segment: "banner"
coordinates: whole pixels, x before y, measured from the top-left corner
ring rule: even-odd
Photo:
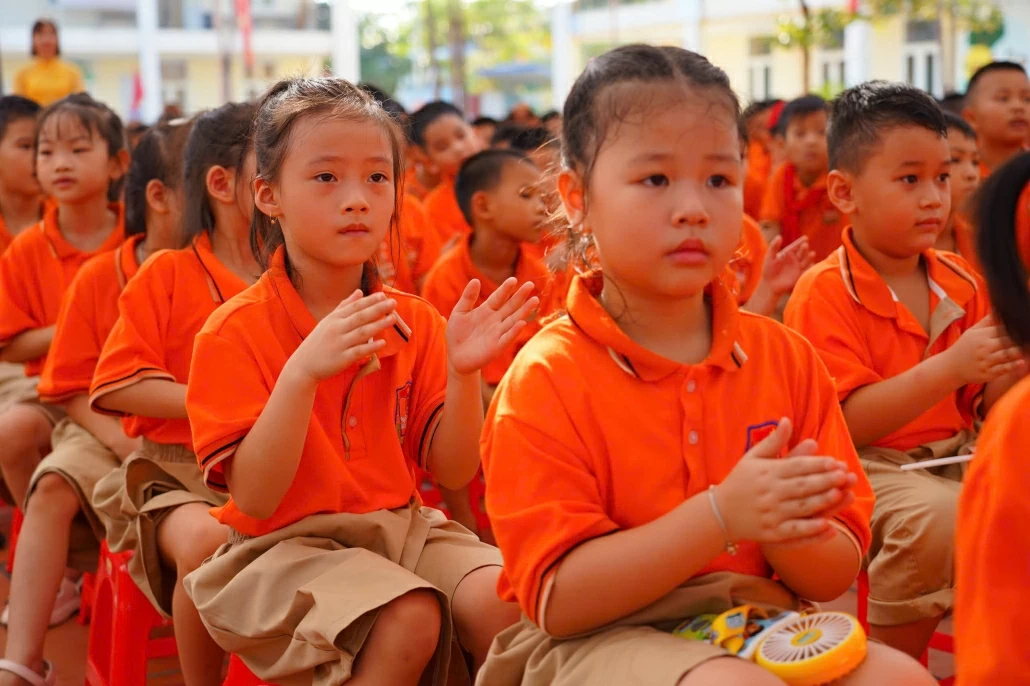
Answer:
[[[237,25],[240,31],[242,39],[244,64],[248,74],[252,73],[254,65],[254,55],[252,45],[252,23],[251,4],[250,0],[235,0],[235,9]]]

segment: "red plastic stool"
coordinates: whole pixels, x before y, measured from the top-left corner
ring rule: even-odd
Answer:
[[[862,570],[857,579],[857,586],[858,602],[857,613],[859,622],[868,635],[869,627],[867,616],[868,612],[869,585],[867,572]],[[921,657],[920,662],[924,667],[928,667],[928,654],[929,648],[954,655],[954,641],[952,636],[936,631],[931,638],[928,649]],[[941,686],[953,686],[955,682],[955,677],[948,677],[938,681]]]
[[[257,678],[237,655],[231,655],[230,657],[227,676],[223,683],[223,686],[273,686]]]
[[[10,541],[8,549],[8,555],[6,565],[6,570],[8,574],[12,574],[13,570],[17,542],[23,523],[24,517],[23,512],[18,508],[14,508],[12,518]]]
[[[171,626],[171,622],[162,618],[135,584],[128,572],[127,563],[132,553],[110,553],[106,541],[101,544],[100,562],[94,582],[94,596],[87,657],[86,682],[89,686],[145,686],[147,678],[147,662],[151,659],[176,656],[178,651],[173,637],[151,639],[153,629]]]

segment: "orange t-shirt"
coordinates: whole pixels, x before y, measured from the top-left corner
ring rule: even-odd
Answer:
[[[482,274],[473,263],[470,252],[470,238],[461,242],[440,258],[427,277],[421,295],[438,310],[441,315],[448,318],[471,279],[479,279],[481,286],[480,294],[475,306],[481,306],[500,286]],[[529,254],[525,244],[520,244],[514,275],[520,286],[529,280],[535,285],[534,294],[540,298],[540,305],[512,345],[487,364],[481,371],[483,381],[492,385],[496,385],[507,370],[515,356],[528,339],[540,329],[539,321],[554,310],[553,292],[550,286],[552,276],[542,261]]]
[[[362,513],[402,507],[417,495],[415,466],[424,467],[442,414],[447,378],[445,323],[432,306],[415,296],[388,289],[387,293],[396,301],[397,323],[383,335],[387,344],[372,358],[318,384],[299,468],[287,493],[271,518],[259,521],[240,512],[233,501],[213,512],[219,521],[245,534],[259,536],[319,513]],[[214,314],[197,337],[186,403],[201,467],[208,487],[225,492],[224,465],[257,421],[286,362],[317,324],[284,271],[284,248],[278,248],[267,271],[257,283]]]
[[[711,288],[713,343],[708,359],[696,365],[680,365],[643,348],[627,337],[597,301],[603,279],[597,274],[575,277],[568,296],[568,315],[548,325],[526,346],[497,389],[480,441],[487,484],[486,502],[493,530],[505,561],[497,589],[504,600],[516,600],[528,618],[539,624],[543,592],[564,555],[585,541],[620,530],[645,525],[725,479],[744,453],[769,433],[784,415],[795,423],[791,447],[809,437],[818,441],[820,453],[846,461],[858,479],[853,489],[857,500],[836,516],[864,551],[869,545],[873,495],[853,447],[831,380],[810,343],[771,319],[739,311],[730,292],[716,282]],[[720,554],[696,576],[724,570],[771,578],[773,571],[756,543],[741,542],[737,555]]]
[[[727,267],[733,278],[726,281],[731,291],[735,295],[738,305],[744,305],[754,293],[762,277],[764,261],[768,247],[759,225],[751,216],[745,214],[739,243],[736,252]]]
[[[744,196],[744,212],[753,217],[760,214],[765,193],[771,170],[771,157],[766,149],[760,143],[753,141],[748,145],[747,156],[747,175],[745,179],[743,192]]]
[[[192,449],[189,420],[185,419],[168,419],[125,415],[100,409],[96,403],[104,395],[147,379],[163,379],[183,384],[187,382],[195,337],[211,313],[220,305],[246,288],[246,284],[215,257],[208,234],[203,231],[186,249],[160,251],[150,257],[124,289],[118,301],[119,317],[103,347],[90,389],[90,405],[95,411],[123,417],[123,428],[129,437],[142,436],[155,443],[184,445]]]
[[[7,226],[2,214],[0,214],[0,256],[8,248],[13,241],[15,237]],[[44,216],[46,211],[52,204],[55,208],[57,206],[51,202],[42,201],[40,214]]]
[[[0,258],[0,348],[25,331],[48,327],[56,323],[64,296],[79,269],[91,258],[102,253],[115,250],[124,240],[123,207],[119,204],[111,207],[119,215],[116,226],[98,249],[90,252],[79,250],[65,239],[58,225],[56,204],[47,208],[42,221],[19,234]],[[36,376],[43,370],[46,355],[25,364],[26,376]]]
[[[466,221],[457,201],[453,179],[445,179],[426,196],[424,203],[427,219],[430,227],[436,234],[438,243],[444,248],[455,236],[468,236],[473,230]]]
[[[429,191],[425,187],[418,178],[417,171],[414,166],[410,166],[405,172],[404,187],[404,192],[413,196],[420,201],[424,200]]]
[[[770,178],[767,185],[759,216],[760,221],[774,221],[779,223],[784,237],[784,245],[788,245],[798,237],[807,236],[818,261],[822,261],[841,245],[841,231],[849,222],[848,217],[839,211],[830,200],[826,191],[827,174],[824,174],[809,187],[803,185],[789,162],[777,168]],[[788,228],[796,224],[798,235],[790,237]],[[793,181],[787,184],[792,175]]]
[[[78,395],[88,395],[96,367],[104,344],[118,317],[118,298],[127,283],[140,269],[136,258],[136,248],[145,238],[145,234],[136,234],[127,239],[119,249],[93,258],[84,265],[73,281],[61,308],[49,354],[40,378],[38,393],[42,401],[53,404],[65,401]]]
[[[929,280],[931,313],[947,299],[958,306],[953,319],[933,342],[908,309],[896,301],[888,285],[859,252],[853,243],[852,230],[849,226],[844,233],[845,244],[831,257],[807,271],[797,283],[784,313],[784,322],[808,338],[816,348],[834,378],[841,404],[856,389],[894,377],[952,346],[962,334],[990,312],[986,287],[967,262],[955,254],[930,250],[922,254]],[[983,390],[982,383],[966,386],[944,398],[914,421],[875,441],[870,445],[904,451],[931,442],[950,438],[963,429],[972,429],[975,409]]]
[[[1030,512],[1027,496],[1030,491],[1030,476],[1021,457],[1030,443],[1030,425],[1026,409],[1030,406],[1030,379],[1024,379],[1005,394],[991,410],[979,436],[975,455],[964,478],[957,520],[955,613],[954,618],[957,678],[962,686],[980,686],[1021,683],[1030,672],[1030,652],[1018,627],[1025,621],[1028,604],[1026,586],[1030,573],[1030,529],[1026,525]]]

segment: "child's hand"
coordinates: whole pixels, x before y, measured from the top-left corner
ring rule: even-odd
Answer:
[[[853,502],[854,496],[850,491],[857,477],[848,471],[846,463],[830,457],[815,456],[816,442],[810,439],[800,442],[783,460],[777,457],[787,445],[792,431],[790,420],[783,418],[772,433],[746,453],[725,480],[717,486],[715,493],[717,503],[732,541],[748,540],[760,543],[775,543],[815,537],[826,532],[833,513]]]
[[[791,291],[800,277],[815,261],[815,253],[810,249],[808,237],[801,237],[785,248],[780,250],[783,240],[782,235],[777,235],[770,243],[764,261],[762,279],[770,290],[778,297]]]
[[[373,340],[374,337],[393,324],[395,320],[393,313],[397,303],[381,292],[363,297],[361,291],[357,290],[323,319],[305,339],[291,357],[288,363],[304,376],[316,383],[336,375],[358,361],[378,351],[386,342],[381,339]]]
[[[992,316],[988,315],[975,325],[964,332],[959,339],[946,353],[962,385],[978,383],[986,383],[1010,373],[1015,373],[1024,364],[1021,351],[1007,336],[1003,328],[995,324]]]
[[[480,293],[480,282],[474,279],[467,286],[461,298],[453,310],[448,321],[446,333],[450,366],[458,374],[467,374],[479,370],[514,341],[518,333],[526,324],[525,320],[539,304],[539,297],[530,297],[534,287],[532,283],[528,282],[517,288],[517,280],[513,277],[507,280],[479,307],[474,307]]]

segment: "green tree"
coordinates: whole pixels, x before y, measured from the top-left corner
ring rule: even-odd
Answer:
[[[359,20],[360,60],[361,80],[375,84],[389,93],[394,93],[402,79],[412,71],[412,62],[410,51],[412,26],[409,21],[395,26],[386,15],[367,14]]]
[[[807,0],[798,0],[799,14],[787,14],[781,16],[778,23],[777,42],[781,47],[800,49],[802,54],[802,77],[803,89],[806,94],[811,91],[810,75],[811,53],[813,47],[840,47],[843,31],[847,24],[853,19],[854,15],[848,11],[834,8],[811,9]]]

